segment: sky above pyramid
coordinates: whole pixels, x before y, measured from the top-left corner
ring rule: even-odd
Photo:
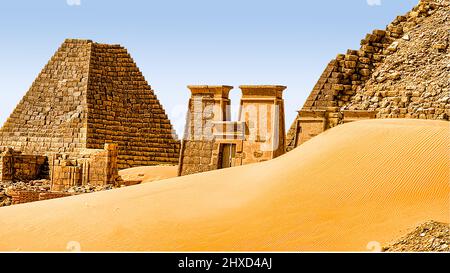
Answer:
[[[71,0],[31,1],[20,0],[16,1],[4,1],[0,10],[0,24],[7,27],[0,28],[1,43],[0,48],[0,124],[4,122],[58,46],[67,38],[85,38],[104,43],[121,44],[127,48],[166,110],[180,136],[183,129],[189,93],[186,84],[224,84],[236,86],[230,96],[233,101],[233,112],[237,112],[240,95],[238,84],[280,84],[289,86],[284,95],[286,102],[286,124],[290,124],[328,62],[339,53],[344,53],[349,48],[358,49],[360,40],[375,28],[382,29],[396,17],[410,10],[418,1],[414,0],[357,0],[335,1],[327,0],[309,1],[283,0],[279,1],[259,0],[240,1],[236,0],[220,1],[199,0],[187,1],[115,1]]]

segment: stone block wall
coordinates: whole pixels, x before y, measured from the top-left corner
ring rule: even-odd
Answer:
[[[242,165],[266,161],[277,157],[285,153],[285,124],[284,103],[282,94],[286,87],[284,86],[245,85],[239,87],[242,91],[242,96],[240,106],[240,114],[239,121],[244,123],[245,131],[243,145]]]
[[[180,175],[186,175],[213,170],[218,168],[212,163],[212,156],[214,149],[214,142],[212,141],[188,140],[183,142],[183,152],[182,154],[183,158],[179,160],[183,162],[181,164],[181,168],[179,171]]]
[[[180,143],[161,104],[126,49],[118,45],[97,44],[89,40],[67,39],[61,46],[43,69],[25,95],[0,130],[0,146],[7,146],[30,155],[39,155],[66,154],[76,158],[82,149],[102,149],[104,144],[113,142],[118,144],[118,168],[163,164],[174,165],[178,163]]]
[[[214,139],[213,132],[214,122],[219,121],[224,121],[229,120],[230,116],[229,110],[230,104],[228,97],[229,91],[233,88],[230,86],[210,86],[205,85],[201,86],[188,86],[191,92],[191,97],[188,106],[188,112],[184,135],[181,148],[178,175],[185,175],[212,170],[218,168],[212,161],[212,154],[214,150]]]
[[[45,168],[44,166],[47,162],[47,157],[43,156],[27,155],[19,155],[13,157],[14,167],[14,180],[27,181],[42,178],[48,177],[48,173],[44,172]]]
[[[9,148],[1,147],[0,148],[0,181],[12,181],[14,177],[13,174],[13,150]]]
[[[399,37],[402,33],[399,28],[393,28],[391,31],[375,30],[361,41],[361,48],[358,50],[348,50],[346,54],[340,54],[328,64],[307,99],[296,119],[291,126],[288,132],[286,150],[288,151],[307,140],[316,135],[316,132],[309,132],[310,122],[302,126],[303,115],[308,116],[307,111],[326,111],[325,116],[325,130],[333,127],[339,124],[342,116],[340,112],[341,108],[351,102],[351,99],[370,77],[376,67],[380,65],[389,51],[389,47],[394,40],[394,37]],[[298,126],[302,127],[301,133],[306,134],[305,136],[296,136]]]
[[[362,39],[360,50],[348,50],[346,54],[339,54],[335,59],[331,60],[323,72],[291,126],[286,136],[287,140],[286,150],[288,151],[314,136],[320,131],[316,126],[312,127],[310,117],[314,111],[325,111],[324,118],[324,130],[338,125],[342,123],[363,118],[410,117],[416,116],[407,114],[407,108],[402,115],[385,114],[384,106],[379,103],[380,97],[393,96],[381,91],[379,97],[370,97],[370,101],[364,101],[363,90],[368,82],[375,76],[381,78],[373,73],[385,63],[385,59],[396,52],[399,44],[398,40],[410,38],[404,36],[405,32],[414,28],[426,17],[434,13],[438,8],[442,9],[444,5],[440,5],[434,0],[421,0],[418,6],[405,16],[399,16],[383,30],[375,30]],[[350,112],[345,113],[346,110],[364,110],[358,113],[359,117],[343,119],[350,116]],[[389,79],[385,78],[379,80],[395,80],[401,75],[392,72]],[[430,114],[423,117],[437,118],[437,115]],[[409,97],[404,99],[409,101]]]
[[[354,110],[344,110],[343,113],[343,123],[351,122],[360,120],[369,119],[375,119],[378,112],[374,111]]]
[[[87,105],[90,110],[87,120],[87,137],[86,148],[93,149],[102,149],[105,143],[118,143],[118,164],[121,169],[131,167],[164,164],[176,165],[178,163],[180,144],[165,111],[153,91],[126,49],[119,45],[111,45],[91,43],[91,53],[87,99]]]
[[[32,202],[39,201],[40,193],[41,192],[27,191],[16,191],[18,192],[11,193],[12,199],[12,205],[19,204]]]
[[[86,100],[89,64],[91,47],[87,41],[77,40],[67,40],[57,51],[39,74],[29,90],[16,107],[3,126],[0,131],[0,146],[8,146],[28,154],[35,154],[44,155],[50,152],[62,152],[69,153],[86,147],[87,104]]]
[[[41,192],[29,191],[21,190],[19,191],[15,191],[11,193],[12,201],[12,205],[27,203],[46,200],[71,196],[74,195],[69,193],[55,192]]]
[[[15,151],[10,148],[2,147],[0,150],[4,150],[4,152],[0,153],[0,181],[27,181],[31,180],[44,178],[48,177],[48,170],[46,167],[47,162],[47,157],[43,156],[29,155],[25,155],[19,152]]]
[[[340,54],[328,64],[304,105],[303,110],[322,109],[333,111],[338,111],[340,107],[346,105],[356,93],[370,77],[373,71],[384,59],[389,52],[389,47],[394,40],[394,37],[399,37],[402,33],[401,28],[393,28],[392,31],[376,30],[366,36],[361,42],[361,48],[358,50],[348,50],[346,54]]]
[[[76,160],[69,160],[55,157],[51,165],[50,164],[51,174],[51,191],[62,191],[67,188],[74,186],[81,185],[82,183],[82,168],[76,164]]]
[[[295,147],[300,144],[314,137],[321,133],[327,129],[327,112],[324,110],[303,110],[299,112],[295,126],[288,133],[288,137],[292,137],[292,146]],[[287,147],[287,151],[290,151],[292,147]]]
[[[352,99],[351,103],[345,106],[345,110],[377,110],[377,118],[408,118],[450,120],[450,70],[449,66],[450,46],[450,0],[423,0],[413,10],[402,17],[397,26],[402,28],[405,33],[401,38],[392,43],[388,49],[392,52],[376,70],[371,77]]]
[[[52,191],[62,191],[70,187],[90,184],[94,186],[103,186],[109,184],[114,184],[119,177],[118,173],[117,154],[117,144],[105,144],[104,150],[88,149],[84,150],[81,158],[74,158],[70,159],[67,155],[58,156],[58,155],[53,156],[50,166],[51,187]]]
[[[284,153],[285,139],[284,116],[284,102],[282,98],[282,92],[287,87],[281,86],[240,86],[243,93],[241,101],[239,121],[235,122],[230,121],[228,92],[233,88],[229,86],[189,86],[192,94],[189,104],[189,108],[185,130],[184,138],[182,142],[180,157],[179,175],[184,175],[213,170],[225,167],[236,166],[260,162],[272,159]],[[223,155],[228,152],[232,154],[225,165]],[[225,152],[224,149],[230,149]]]
[[[75,194],[60,192],[41,192],[39,196],[39,201],[47,200],[51,199],[55,199],[59,198],[66,197],[74,195]]]
[[[89,159],[83,162],[84,166],[83,173],[87,173],[85,172],[88,171],[88,177],[87,181],[85,179],[84,185],[87,182],[91,185],[98,186],[103,186],[107,184],[114,184],[118,176],[118,150],[116,144],[105,144],[104,150],[97,152],[92,154]]]
[[[89,184],[95,186],[103,186],[109,184],[113,184],[119,179],[118,170],[118,148],[116,144],[106,144],[103,150],[92,149],[82,149],[76,158],[66,155],[53,155],[49,160],[47,156],[24,155],[20,152],[15,151],[10,148],[0,147],[0,181],[26,181],[50,178],[52,183],[52,191],[62,191],[69,187]]]

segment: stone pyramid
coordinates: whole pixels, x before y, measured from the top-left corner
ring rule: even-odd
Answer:
[[[98,44],[88,40],[67,39],[57,51],[38,76],[29,90],[16,107],[0,131],[0,146],[8,146],[25,153],[46,155],[54,153],[64,153],[75,156],[84,149],[102,149],[105,143],[117,143],[119,147],[119,168],[161,164],[177,164],[179,155],[179,141],[164,110],[153,91],[124,47],[117,45]]]
[[[286,142],[288,151],[325,130],[342,123],[369,118],[412,118],[449,120],[450,113],[449,80],[449,28],[450,0],[420,0],[417,6],[403,16],[398,16],[383,30],[376,30],[362,38],[360,50],[348,50],[346,54],[340,54],[327,65],[287,133]]]

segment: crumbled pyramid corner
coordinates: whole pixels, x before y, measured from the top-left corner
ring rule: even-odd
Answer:
[[[383,63],[377,67],[371,77],[352,99],[349,105],[344,108],[359,110],[378,110],[377,118],[406,118],[439,119],[448,120],[450,115],[450,51],[449,47],[450,37],[450,1],[424,1],[406,16],[401,18],[399,24],[403,23],[403,34],[401,38],[393,42],[387,49],[388,54]]]
[[[180,143],[162,106],[151,88],[125,48],[119,45],[111,45],[95,43],[90,40],[67,39],[57,51],[40,73],[28,91],[0,130],[0,146],[7,146],[29,154],[46,155],[56,153],[78,154],[82,149],[101,149],[105,143],[117,143],[119,147],[118,165],[121,169],[130,167],[163,164],[177,164]]]
[[[340,54],[329,63],[310,94],[300,111],[321,111],[326,112],[327,123],[324,129],[330,128],[342,123],[343,111],[374,111],[376,118],[413,118],[449,120],[450,112],[450,53],[449,49],[450,9],[450,0],[422,0],[409,12],[403,16],[399,16],[383,30],[375,30],[361,41],[361,46],[359,50],[348,50],[346,54]],[[300,112],[287,133],[287,151],[291,150],[296,146],[297,122],[300,118]]]
[[[450,252],[450,225],[433,221],[429,221],[417,227],[415,230],[389,245],[384,247],[382,251],[389,252]]]

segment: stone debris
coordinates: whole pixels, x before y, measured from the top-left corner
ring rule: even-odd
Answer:
[[[125,48],[119,45],[98,44],[89,40],[67,39],[61,46],[40,73],[29,90],[16,107],[0,130],[0,181],[2,185],[0,199],[1,205],[17,204],[67,196],[74,194],[98,191],[131,184],[136,182],[123,182],[117,170],[137,166],[147,166],[163,164],[174,165],[178,164],[180,143],[164,110],[150,86]],[[41,178],[48,179],[50,183],[40,184],[36,181]]]
[[[52,57],[33,83],[30,89],[16,107],[0,130],[0,146],[9,147],[28,155],[67,154],[71,157],[78,157],[82,149],[102,149],[106,143],[118,144],[118,165],[120,169],[131,167],[178,163],[180,143],[164,110],[154,92],[125,48],[119,45],[98,44],[89,40],[67,39]]]
[[[340,54],[328,64],[287,133],[285,150],[289,151],[313,137],[328,129],[351,120],[371,118],[409,118],[449,120],[450,112],[450,103],[447,98],[450,92],[450,53],[449,49],[450,25],[450,0],[421,0],[418,5],[404,16],[399,16],[383,30],[375,30],[363,39],[359,50],[348,50],[346,54]]]
[[[403,237],[397,241],[392,243],[387,246],[383,247],[383,251],[388,252],[450,252],[450,225],[433,221],[429,221],[419,226],[412,232]]]
[[[39,180],[34,180],[26,182],[21,181],[15,182],[10,181],[0,182],[0,207],[12,205],[13,204],[12,200],[15,193],[19,191],[36,192],[40,193],[41,192],[49,192],[50,190],[51,184],[50,180],[43,179]]]
[[[79,194],[82,193],[89,193],[101,191],[108,190],[115,188],[115,186],[110,184],[109,185],[99,186],[98,186],[87,184],[88,185],[78,186],[73,186],[69,188],[64,190],[64,192],[71,193]]]
[[[61,191],[69,187],[90,184],[97,186],[103,186],[120,182],[120,177],[118,174],[118,150],[116,144],[105,144],[104,149],[84,149],[80,151],[77,157],[70,157],[66,154],[54,154],[48,157],[44,156],[25,155],[10,148],[4,149],[0,146],[0,182],[5,181],[30,181],[43,178],[51,180],[51,191]]]
[[[88,184],[80,186],[74,186],[67,188],[62,191],[51,191],[51,180],[41,179],[43,180],[34,180],[25,182],[23,181],[11,182],[13,181],[5,182],[0,182],[0,207],[42,200],[57,198],[79,194],[89,193],[108,190],[120,187],[123,185],[92,185]]]
[[[411,11],[406,17],[403,27],[405,34],[402,38],[392,43],[389,48],[393,53],[386,56],[384,62],[376,68],[371,78],[357,92],[352,101],[346,108],[354,110],[378,110],[377,118],[411,118],[448,120],[450,113],[450,104],[447,98],[450,92],[450,52],[448,46],[448,42],[450,38],[450,4],[448,0],[442,1],[421,1],[421,3],[412,12],[415,16],[411,18]],[[385,80],[380,80],[381,76]],[[397,76],[392,77],[393,73]]]

